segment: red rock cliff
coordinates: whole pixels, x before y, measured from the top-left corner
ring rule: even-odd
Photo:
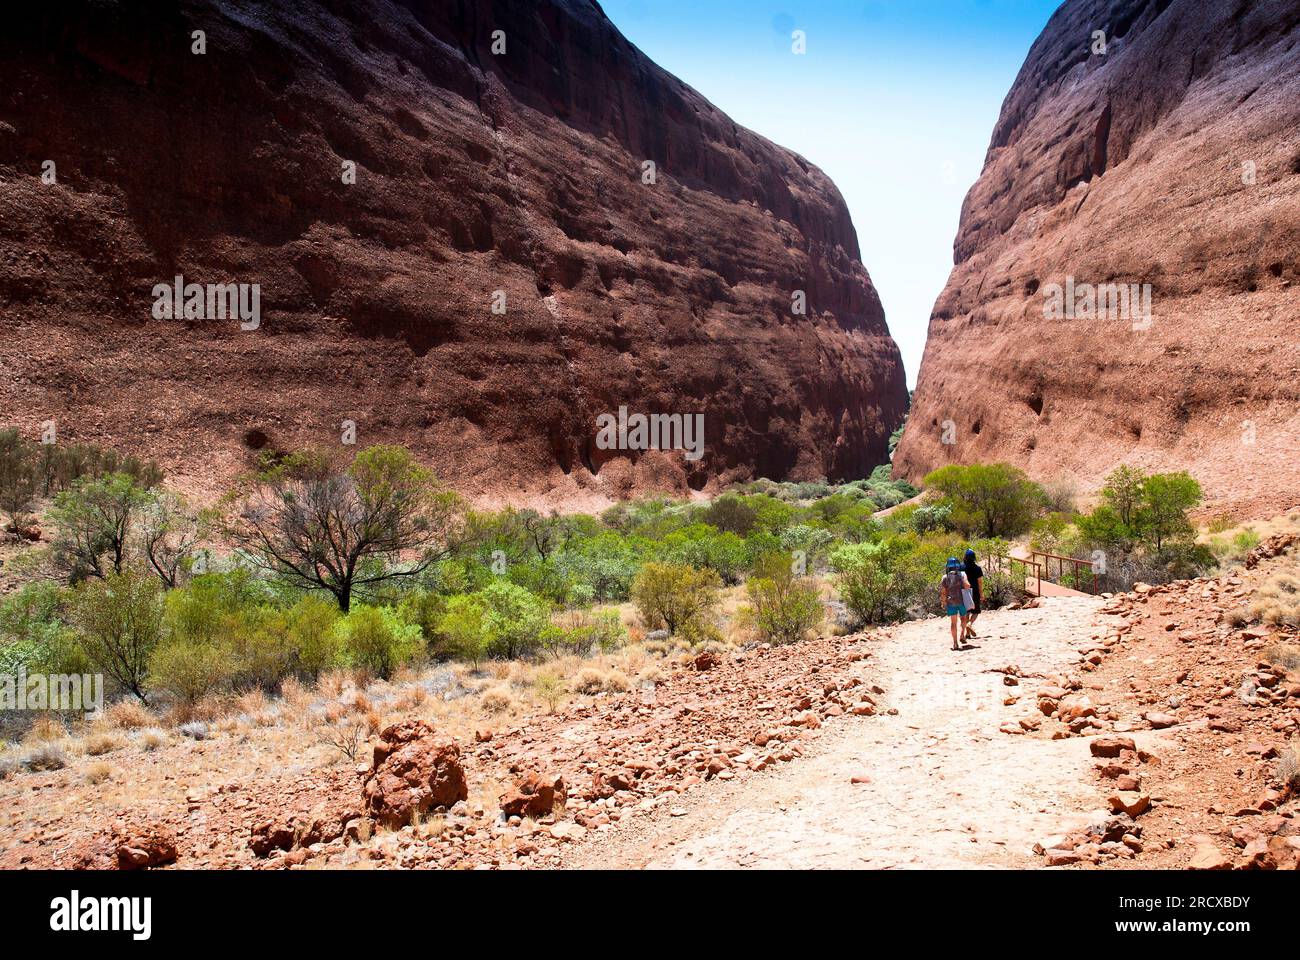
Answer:
[[[344,419],[357,423],[358,443],[405,442],[468,493],[591,502],[652,486],[695,489],[745,477],[859,477],[879,461],[907,402],[902,367],[840,193],[818,168],[739,126],[628,43],[591,0],[243,0],[174,3],[83,1],[11,11],[0,41],[0,402],[4,421],[32,430],[53,418],[64,438],[114,444],[160,458],[181,483],[211,491],[251,461],[253,448],[338,443]],[[632,412],[704,413],[707,452],[695,463],[676,453],[621,454],[596,448],[596,417],[625,403]],[[260,283],[262,322],[255,332],[223,320],[154,320],[152,288],[179,274],[189,283]],[[807,316],[791,314],[792,291],[806,291]],[[657,164],[657,183],[642,183],[644,161]],[[193,53],[193,30],[205,31],[206,53]],[[505,54],[492,53],[494,30],[505,31]],[[356,163],[356,184],[343,183],[343,162]],[[54,160],[55,183],[42,183],[43,161]],[[497,290],[505,291],[505,315],[491,312]]]
[[[943,463],[1003,460],[1022,465],[1040,479],[1072,478],[1088,489],[1120,462],[1158,469],[1188,469],[1202,481],[1210,505],[1242,514],[1288,508],[1300,501],[1300,335],[1300,2],[1283,0],[1070,0],[1057,11],[1032,49],[1003,107],[981,176],[967,196],[954,249],[956,266],[934,309],[912,414],[894,462],[913,481]],[[1116,308],[1091,317],[1077,304],[1072,316],[1049,320],[1043,315],[1049,294],[1065,293],[1071,277],[1076,284],[1151,285],[1150,323]],[[1105,31],[1105,53],[1092,52],[1094,31]]]

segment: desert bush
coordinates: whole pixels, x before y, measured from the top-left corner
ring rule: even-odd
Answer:
[[[236,668],[219,646],[190,642],[171,642],[155,649],[150,661],[150,687],[167,692],[177,702],[192,706],[214,692],[232,687]]]
[[[1300,670],[1300,645],[1289,643],[1273,643],[1263,650],[1261,655],[1263,660],[1269,663],[1283,668],[1288,671]]]
[[[95,669],[111,678],[142,701],[147,699],[145,688],[150,659],[161,635],[163,618],[163,606],[160,588],[153,578],[128,571],[120,574],[108,573],[103,578],[86,581],[78,589],[72,602],[72,622],[86,656]]]
[[[147,752],[151,752],[166,744],[167,736],[165,732],[159,728],[155,727],[149,727],[141,730],[138,736],[138,742],[142,751]]]
[[[593,695],[605,691],[608,675],[603,671],[593,667],[586,667],[580,670],[572,682],[572,689],[579,694]]]
[[[208,723],[202,721],[194,720],[182,724],[178,726],[177,731],[182,737],[197,741],[207,740],[210,736],[211,731]]]
[[[540,647],[543,634],[549,625],[550,607],[545,601],[513,583],[496,581],[478,593],[485,607],[483,625],[487,640],[487,655],[494,657],[513,659],[533,655]]]
[[[131,699],[123,699],[107,706],[104,711],[103,719],[108,725],[118,729],[133,730],[151,726],[155,723],[155,718],[148,708],[137,700]]]
[[[625,644],[629,635],[616,610],[595,611],[574,611],[561,614],[543,634],[542,647],[556,659],[570,655],[585,657],[597,649],[604,653],[612,652]]]
[[[382,679],[388,679],[399,665],[411,661],[422,652],[423,645],[419,627],[405,622],[393,608],[357,605],[338,622],[344,656],[348,665],[364,669]]]
[[[569,543],[555,555],[554,561],[558,567],[570,574],[576,583],[584,584],[590,589],[592,598],[598,602],[621,602],[628,598],[630,587],[645,554],[651,546],[649,542],[639,537],[622,535],[611,530]]]
[[[742,574],[751,561],[744,540],[733,532],[720,532],[705,524],[694,524],[663,537],[660,561],[682,566],[713,570],[725,584],[733,585],[739,582]]]
[[[313,679],[339,663],[342,647],[338,626],[339,613],[336,605],[320,596],[309,595],[304,597],[285,613],[284,626],[294,653],[298,675]],[[409,614],[409,608],[403,608],[403,614]]]
[[[744,537],[751,531],[757,521],[758,507],[745,498],[734,493],[728,493],[717,498],[699,514],[699,519],[704,523],[722,532]]]
[[[717,574],[713,571],[672,564],[646,563],[637,575],[632,587],[632,598],[646,626],[651,629],[665,628],[672,634],[680,634],[699,640],[707,638],[712,616],[719,603],[720,582]]]
[[[858,620],[867,623],[884,623],[904,617],[916,599],[922,586],[915,574],[915,565],[909,561],[914,543],[900,537],[890,537],[878,542],[846,545],[831,554],[831,566],[839,575],[839,587],[841,598]]]
[[[745,588],[753,611],[754,621],[763,639],[776,644],[790,643],[801,639],[823,619],[823,609],[816,586],[808,578],[795,575],[789,556],[782,554],[772,554],[760,561]]]
[[[46,580],[28,583],[0,602],[0,674],[13,674],[21,665],[30,673],[40,672],[58,674],[91,673],[88,660],[68,622],[70,602],[74,593],[56,582]]]
[[[112,766],[109,763],[102,761],[88,765],[83,774],[86,782],[92,785],[96,785],[106,781],[112,777],[114,771]]]
[[[1277,768],[1277,776],[1282,785],[1293,790],[1300,790],[1300,740],[1293,740],[1280,755]]]

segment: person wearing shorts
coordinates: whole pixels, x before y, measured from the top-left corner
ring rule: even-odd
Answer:
[[[940,585],[941,594],[940,599],[950,621],[953,650],[960,650],[966,639],[965,622],[966,607],[963,601],[963,591],[971,588],[960,563],[955,557],[949,557],[946,563],[946,569]],[[962,628],[960,640],[958,634],[959,624]]]

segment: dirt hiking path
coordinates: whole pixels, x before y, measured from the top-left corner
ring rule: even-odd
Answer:
[[[883,685],[882,715],[833,723],[803,760],[729,783],[713,781],[634,825],[576,846],[565,860],[568,867],[731,868],[863,868],[1025,867],[1042,865],[1031,849],[1035,841],[1105,815],[1092,772],[1087,738],[1049,739],[1043,734],[1009,735],[998,727],[1032,713],[1038,675],[1069,673],[1105,619],[1098,611],[1104,601],[1090,598],[1045,598],[1038,609],[987,612],[979,620],[976,647],[953,653],[944,619],[919,620],[880,632],[859,672],[865,682]],[[1019,686],[1005,686],[1002,669],[1013,664],[1025,678]],[[1017,706],[1003,705],[1008,695],[1019,695]]]

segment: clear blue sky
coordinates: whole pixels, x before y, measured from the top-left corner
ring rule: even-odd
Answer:
[[[741,124],[802,155],[826,171],[844,195],[857,230],[864,261],[881,295],[890,329],[901,347],[910,385],[915,383],[931,309],[948,276],[962,198],[979,174],[1001,104],[1028,51],[1061,0],[599,0],[607,15],[634,44]],[[793,30],[804,30],[808,52],[795,56],[790,40]]]

